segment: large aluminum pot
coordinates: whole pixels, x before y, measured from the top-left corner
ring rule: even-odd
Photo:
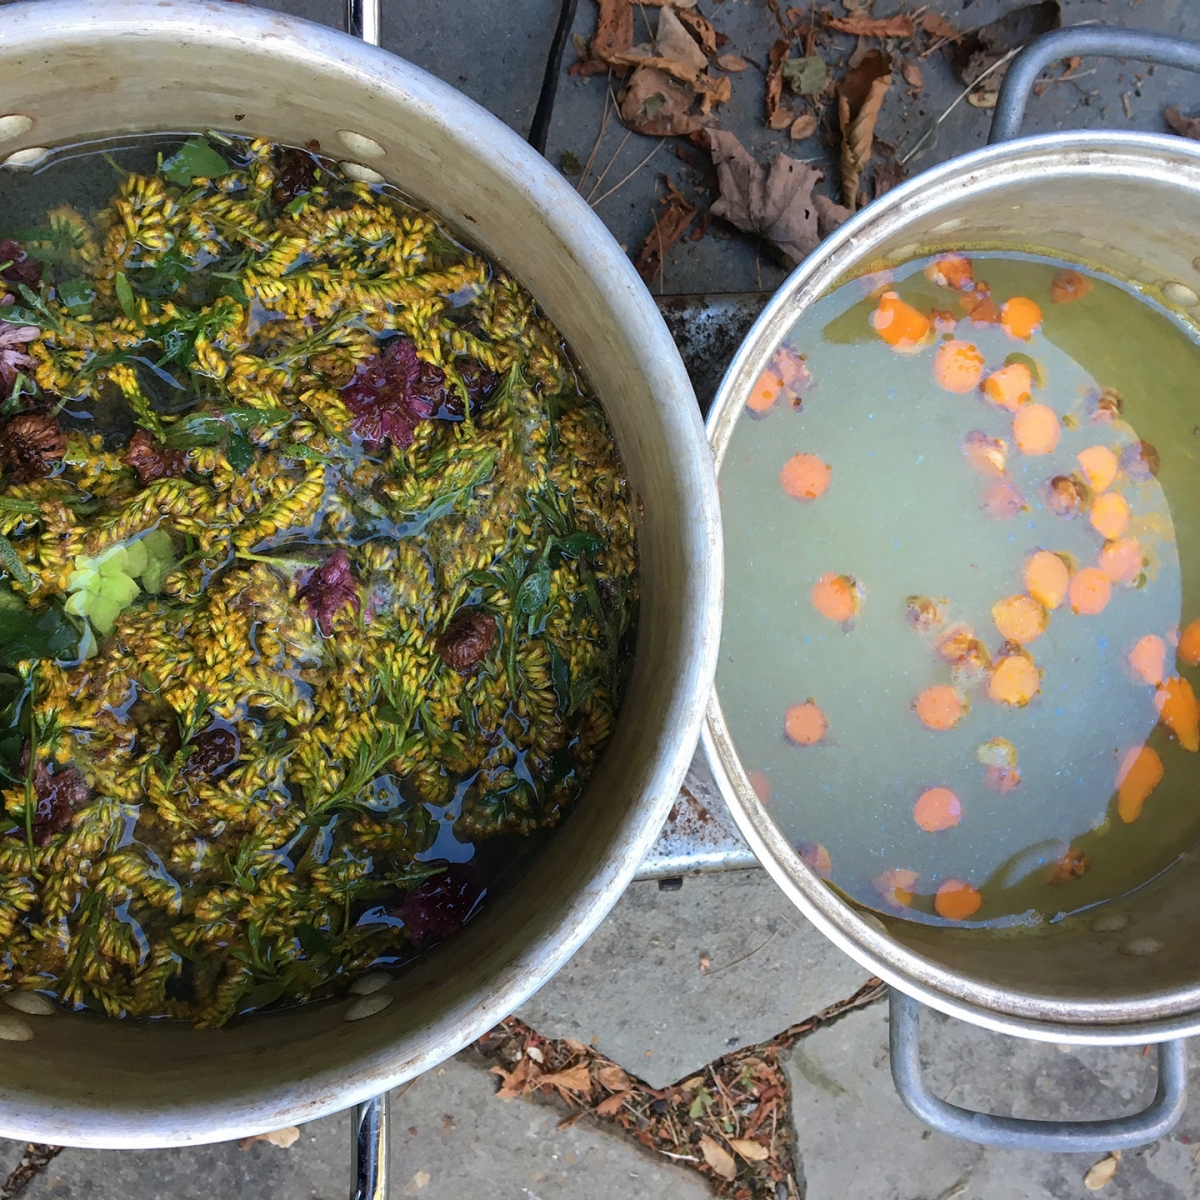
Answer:
[[[930,1096],[918,1077],[915,1001],[992,1030],[1059,1043],[1126,1044],[1162,1043],[1200,1032],[1200,856],[1188,855],[1160,879],[1105,909],[1105,920],[1079,916],[1027,935],[1003,937],[924,925],[861,912],[814,874],[775,825],[747,778],[715,695],[706,723],[706,748],[721,790],[750,846],[791,900],[840,948],[893,985],[892,1042],[894,1077],[905,1101],[928,1122],[964,1138],[996,1144],[1079,1150],[1137,1145],[1166,1132],[1182,1113],[1185,1060],[1181,1042],[1161,1047],[1159,1096],[1142,1116],[1066,1127],[985,1117]],[[1138,133],[1075,132],[1004,141],[929,170],[872,204],[804,261],[770,302],[731,365],[708,419],[718,469],[752,384],[799,315],[839,280],[931,251],[965,245],[1040,251],[1089,264],[1143,285],[1188,321],[1200,315],[1200,146],[1180,138]],[[1112,54],[1200,69],[1200,46],[1122,30],[1078,27],[1047,36],[1014,61],[1000,99],[995,140],[1016,133],[1029,86],[1047,64],[1069,55]]]
[[[0,1041],[0,1136],[40,1142],[112,1148],[208,1143],[307,1121],[367,1099],[437,1064],[510,1012],[560,968],[620,896],[667,814],[691,757],[714,672],[721,602],[719,525],[714,473],[691,388],[670,335],[624,253],[565,180],[496,118],[428,74],[350,36],[229,2],[36,0],[0,10],[0,156],[130,131],[226,129],[300,146],[310,139],[397,182],[526,283],[571,344],[611,420],[638,501],[642,599],[636,666],[615,736],[583,798],[530,872],[455,938],[430,952],[387,989],[395,1003],[368,1019],[347,1022],[348,1002],[318,1004],[206,1032],[171,1023],[125,1023],[86,1016],[29,1017],[32,1041]]]

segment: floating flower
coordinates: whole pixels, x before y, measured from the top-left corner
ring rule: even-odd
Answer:
[[[280,151],[275,186],[272,193],[273,201],[282,208],[298,197],[312,190],[316,183],[318,165],[310,152],[296,148],[287,148]]]
[[[311,574],[299,590],[298,595],[323,635],[331,636],[333,618],[344,607],[351,606],[357,615],[361,608],[358,592],[358,582],[351,569],[349,558],[345,550],[339,548],[318,568]]]
[[[0,429],[0,467],[11,482],[24,483],[50,475],[66,452],[68,438],[54,417],[46,414],[23,414],[11,418]]]
[[[36,845],[45,847],[55,835],[69,828],[74,814],[88,799],[89,789],[81,773],[74,767],[55,773],[44,763],[39,763],[34,772],[33,783],[36,806],[32,822],[33,839]]]
[[[391,911],[403,921],[411,939],[417,945],[447,937],[456,932],[464,925],[486,892],[484,878],[478,867],[471,863],[451,863],[445,871],[424,881],[407,894],[399,905]]]
[[[8,263],[0,272],[0,278],[10,283],[23,283],[34,288],[41,280],[42,268],[40,262],[29,257],[21,244],[13,239],[2,239],[0,243],[0,263]]]
[[[457,612],[445,630],[437,639],[436,648],[439,655],[452,669],[461,674],[470,674],[481,664],[496,640],[496,621],[492,615],[480,611],[463,609]]]
[[[136,470],[143,486],[165,477],[183,475],[187,469],[187,452],[183,450],[171,450],[157,443],[147,431],[139,428],[133,436],[123,460],[126,464]]]
[[[191,750],[187,760],[186,769],[189,773],[210,778],[221,775],[238,760],[241,752],[241,742],[235,730],[227,726],[214,725],[191,738]]]
[[[36,368],[36,361],[25,352],[25,346],[40,336],[40,330],[32,326],[16,326],[0,320],[0,379],[5,395],[10,394],[18,374],[27,369]]]

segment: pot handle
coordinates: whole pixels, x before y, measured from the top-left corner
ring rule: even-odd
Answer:
[[[1041,71],[1053,62],[1074,56],[1121,57],[1200,72],[1200,43],[1180,38],[1174,35],[1102,26],[1076,25],[1047,33],[1026,46],[1014,59],[1007,70],[1000,89],[989,135],[989,143],[993,144],[1014,138],[1018,134],[1030,92]]]
[[[345,0],[345,16],[344,21],[346,32],[361,39],[371,45],[381,46],[381,0]]]
[[[890,988],[890,1022],[889,1045],[893,1080],[900,1098],[912,1113],[936,1131],[977,1144],[1013,1149],[1101,1154],[1141,1146],[1166,1135],[1180,1120],[1186,1103],[1187,1067],[1186,1043],[1182,1038],[1158,1044],[1158,1084],[1154,1099],[1143,1111],[1124,1117],[1087,1121],[1051,1121],[997,1116],[960,1107],[934,1096],[922,1079],[919,1052],[919,1028],[920,1002],[894,987]]]

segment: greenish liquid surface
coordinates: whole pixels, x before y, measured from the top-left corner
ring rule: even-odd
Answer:
[[[997,303],[1026,296],[1042,308],[1043,322],[1027,341],[964,316],[960,292],[928,282],[925,259],[904,265],[888,285],[923,315],[939,309],[956,317],[913,353],[898,353],[873,328],[879,280],[852,281],[810,307],[788,334],[782,352],[803,355],[808,376],[763,414],[742,414],[720,468],[728,594],[717,692],[742,764],[780,829],[851,900],[912,919],[940,923],[934,895],[952,879],[981,893],[971,924],[1036,925],[1128,893],[1166,869],[1200,837],[1200,758],[1159,722],[1156,692],[1131,666],[1130,651],[1147,634],[1166,645],[1166,677],[1182,677],[1200,691],[1200,672],[1175,659],[1180,629],[1200,617],[1200,349],[1181,322],[1122,285],[1094,275],[1086,295],[1069,303],[1053,303],[1050,285],[1064,264],[1037,259],[979,255],[973,265]],[[1142,565],[1135,578],[1116,583],[1101,613],[1075,613],[1068,599],[1048,613],[1045,630],[1019,647],[1006,644],[992,617],[993,604],[1025,592],[1024,566],[1038,550],[1062,556],[1072,572],[1095,566],[1106,541],[1089,522],[1090,491],[1074,516],[1055,510],[1052,478],[1085,478],[1076,455],[1097,444],[1111,449],[1122,465],[1110,488],[1128,500]],[[1053,453],[1025,455],[1014,441],[1013,415],[977,389],[955,394],[936,382],[937,347],[952,337],[974,344],[986,359],[984,378],[1017,354],[1034,365],[1032,401],[1054,409],[1062,432]],[[980,640],[992,663],[1017,652],[1033,658],[1041,688],[1026,705],[989,699],[990,671],[956,671],[936,650],[947,630],[964,625]],[[1119,815],[1117,779],[1126,757],[1143,744],[1160,757],[1164,774],[1132,822]],[[781,486],[781,469],[796,454],[815,454],[832,469],[828,489],[814,500],[794,500]],[[820,615],[810,596],[825,575],[853,577],[860,593],[860,609],[844,624]],[[928,687],[956,687],[968,711],[948,730],[929,729],[913,708]],[[961,809],[953,826],[929,833],[913,818],[917,799],[932,787],[952,790]],[[819,742],[799,746],[784,733],[788,709],[812,700],[829,723]],[[964,454],[964,441],[982,435],[1007,444],[1002,476],[984,474]],[[914,628],[909,597],[934,601],[934,629]],[[996,738],[1011,743],[1012,771],[998,779]],[[910,872],[900,898],[887,885],[894,871]]]

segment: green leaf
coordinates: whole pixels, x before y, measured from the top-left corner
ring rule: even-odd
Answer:
[[[188,140],[178,151],[163,162],[162,172],[168,180],[181,186],[187,186],[196,178],[214,178],[227,174],[230,169],[225,159],[203,138],[198,137]]]
[[[137,314],[137,309],[133,291],[125,274],[119,271],[115,276],[115,289],[118,302],[125,316],[132,320],[136,320]]]
[[[0,562],[11,576],[23,585],[29,585],[32,581],[32,577],[17,554],[15,549],[7,538],[0,535]]]
[[[782,75],[795,93],[802,95],[813,95],[823,90],[828,78],[828,71],[824,60],[817,54],[794,59],[789,59],[782,64]]]
[[[591,676],[583,679],[576,680],[571,689],[570,703],[568,710],[568,715],[574,714],[599,683],[598,677]]]
[[[254,460],[254,451],[252,443],[240,433],[230,438],[226,448],[226,457],[229,464],[235,471],[243,472],[249,468]]]
[[[334,954],[334,944],[325,933],[317,929],[311,923],[306,923],[297,927],[296,932],[297,939],[306,953],[310,955],[320,954],[330,956]]]
[[[567,664],[555,644],[547,639],[547,645],[549,650],[551,679],[558,701],[558,708],[564,711],[568,708],[570,701],[569,671]]]
[[[86,279],[72,279],[59,284],[56,290],[58,299],[63,303],[72,315],[80,315],[90,312],[91,306],[95,296],[94,290]]]
[[[371,713],[375,719],[386,723],[407,728],[410,723],[393,705],[385,702],[375,706]]]
[[[584,554],[591,558],[595,558],[604,548],[604,541],[594,533],[586,531],[580,531],[558,541],[558,546],[563,553],[570,557],[577,558]]]
[[[551,571],[544,562],[528,574],[520,585],[515,600],[515,604],[518,617],[527,615],[535,616],[541,612],[548,603],[551,586]]]
[[[7,588],[0,587],[0,661],[9,664],[30,660],[69,658],[74,656],[78,646],[80,634],[58,607],[51,606],[39,612],[33,609],[21,598]]]

